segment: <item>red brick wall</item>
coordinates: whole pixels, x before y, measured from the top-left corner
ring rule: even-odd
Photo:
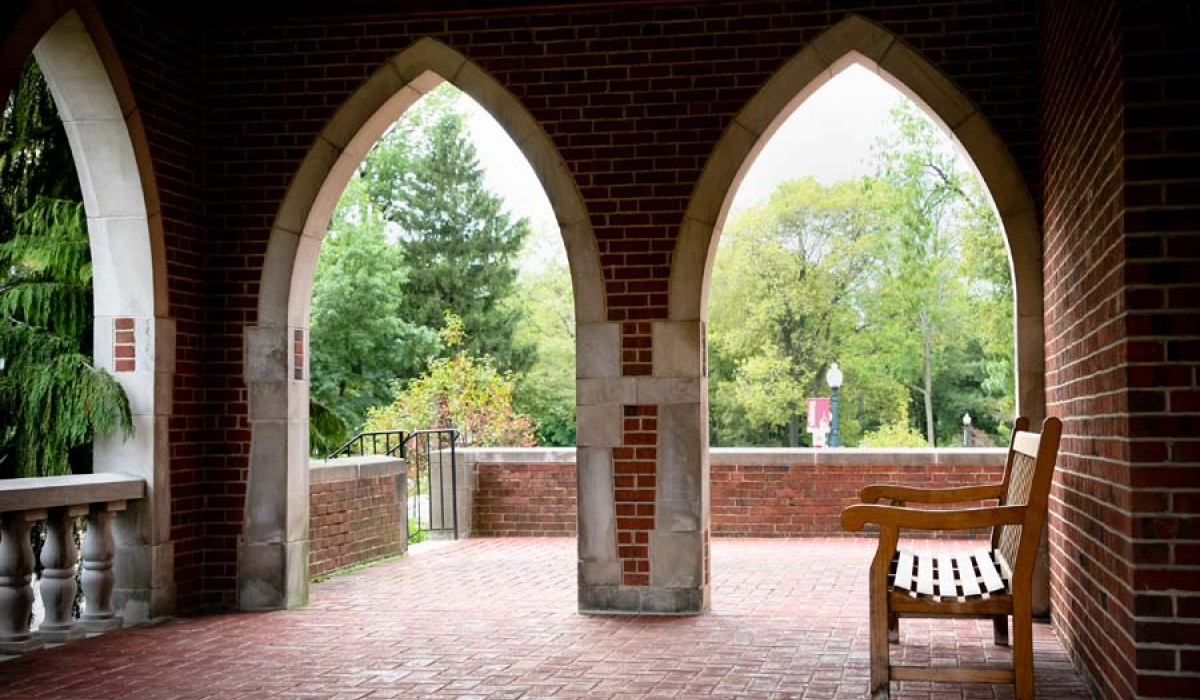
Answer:
[[[858,491],[867,484],[885,482],[912,485],[945,486],[971,485],[998,481],[1002,472],[1002,456],[993,454],[986,458],[943,459],[941,464],[878,465],[865,460],[847,466],[813,465],[811,456],[790,459],[782,453],[774,460],[755,459],[755,464],[731,464],[715,455],[711,460],[711,529],[714,536],[739,537],[785,537],[809,535],[843,535],[839,519],[843,508],[858,501]],[[472,515],[472,536],[518,536],[575,535],[575,463],[488,463],[484,451],[476,456],[476,482]],[[623,541],[635,542],[636,532],[630,531]]]
[[[998,482],[1002,476],[1002,465],[986,466],[969,464],[896,466],[888,465],[847,466],[790,464],[782,458],[777,465],[726,465],[713,461],[711,468],[711,494],[712,532],[716,536],[775,537],[848,534],[841,529],[840,514],[846,506],[858,502],[860,488],[873,483],[894,483],[915,486],[948,487]]]
[[[1164,2],[1062,2],[1047,3],[1043,18],[1043,184],[1045,200],[1048,395],[1050,412],[1064,417],[1064,441],[1052,506],[1053,601],[1056,616],[1071,654],[1104,698],[1192,696],[1200,673],[1200,568],[1200,478],[1198,366],[1200,362],[1200,288],[1197,284],[1200,175],[1200,145],[1193,107],[1184,108],[1178,101],[1195,94],[1197,11],[1193,4]]]
[[[1200,274],[1200,104],[1195,97],[1200,89],[1200,10],[1195,3],[1131,2],[1124,15],[1123,209],[1126,346],[1130,449],[1129,472],[1132,550],[1133,636],[1136,647],[1134,684],[1140,697],[1194,697],[1200,684]]]
[[[312,577],[344,567],[400,554],[405,550],[406,515],[403,502],[397,499],[395,474],[312,484],[310,488],[310,530],[309,571]]]
[[[574,464],[518,463],[491,464],[477,463],[475,473],[475,486],[472,504],[472,536],[494,537],[575,535],[576,530],[576,472]]]

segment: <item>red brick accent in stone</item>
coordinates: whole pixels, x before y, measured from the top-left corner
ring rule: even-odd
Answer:
[[[623,569],[623,584],[629,586],[648,586],[650,581],[649,534],[654,530],[657,469],[657,406],[643,405],[624,406],[623,446],[613,449],[614,498],[617,524],[618,553]]]
[[[136,356],[135,323],[133,318],[115,318],[113,322],[113,344],[114,372],[132,372],[136,370]]]
[[[303,380],[304,376],[305,346],[304,341],[304,331],[300,329],[295,329],[293,333],[293,378],[298,381]]]
[[[396,476],[388,475],[314,484],[310,488],[310,530],[309,573],[314,576],[352,565],[401,554],[404,548],[406,514],[396,496]]]
[[[623,322],[621,326],[622,356],[622,375],[627,376],[648,376],[652,374],[652,345],[651,324],[647,322]]]

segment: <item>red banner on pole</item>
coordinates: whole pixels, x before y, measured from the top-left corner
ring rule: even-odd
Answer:
[[[807,418],[807,427],[809,432],[818,431],[827,431],[832,421],[832,412],[829,398],[806,398]]]

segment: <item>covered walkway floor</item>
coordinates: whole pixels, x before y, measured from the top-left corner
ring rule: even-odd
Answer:
[[[866,572],[874,541],[842,539],[718,540],[713,543],[713,611],[698,617],[598,617],[576,614],[575,540],[564,539],[491,539],[419,546],[411,556],[315,584],[309,608],[286,612],[226,614],[170,621],[32,653],[0,663],[0,698],[185,700],[259,698],[355,700],[361,698],[559,699],[690,698],[862,698],[867,688]],[[1009,650],[991,645],[991,623],[904,621],[901,632],[900,660],[953,663],[1009,660]],[[1035,625],[1035,663],[1038,697],[1062,700],[1089,698],[1050,625]],[[1009,687],[911,684],[899,685],[898,698],[1012,697]]]

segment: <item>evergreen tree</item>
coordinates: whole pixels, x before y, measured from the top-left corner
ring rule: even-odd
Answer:
[[[514,293],[517,278],[516,259],[530,230],[527,219],[513,221],[500,198],[487,189],[474,145],[469,141],[464,115],[454,107],[460,93],[447,83],[426,97],[390,130],[368,156],[364,171],[371,200],[396,227],[408,269],[400,288],[405,301],[404,316],[414,325],[438,329],[448,309],[462,319],[469,344],[465,351],[474,356],[491,356],[505,370],[522,372],[532,364],[534,349],[516,342],[513,335],[521,314],[520,306],[504,303]]]
[[[435,331],[415,325],[408,320],[402,287],[406,272],[400,248],[387,241],[384,229],[385,223],[366,195],[364,178],[354,177],[341,199],[319,257],[314,284],[311,318],[311,375],[310,438],[317,454],[328,453],[365,422],[368,408],[389,403],[393,397],[392,382],[416,377],[439,348]]]
[[[32,58],[13,92],[9,96],[0,119],[0,337],[0,476],[43,476],[90,470],[90,446],[93,436],[132,431],[131,413],[123,390],[112,376],[91,366],[92,303],[90,251],[84,214],[69,146],[49,92]]]

